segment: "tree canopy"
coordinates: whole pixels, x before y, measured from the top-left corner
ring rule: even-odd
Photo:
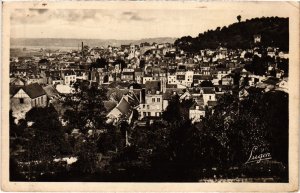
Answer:
[[[289,22],[288,18],[270,17],[265,17],[261,18],[255,18],[250,20],[240,21],[238,17],[239,23],[233,23],[227,27],[225,26],[221,28],[219,27],[215,30],[209,30],[203,33],[200,33],[197,37],[185,36],[180,38],[176,40],[174,44],[185,51],[190,52],[197,52],[202,49],[208,49],[206,48],[215,49],[221,45],[231,49],[245,49],[250,48],[254,46],[254,42],[253,38],[255,34],[260,34],[262,38],[261,45],[265,47],[271,46],[278,47],[284,51],[288,51],[289,47]]]

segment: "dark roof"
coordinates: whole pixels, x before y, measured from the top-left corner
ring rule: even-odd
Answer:
[[[279,79],[275,77],[270,77],[266,80],[262,81],[263,83],[272,85],[276,85],[279,81]]]
[[[137,68],[133,70],[135,71],[133,72],[143,72],[143,69],[139,68]]]
[[[146,92],[147,94],[150,90],[153,95],[154,93],[155,95],[156,91],[160,91],[161,83],[160,81],[147,81],[145,84]]]
[[[203,87],[202,90],[203,90],[203,94],[215,94],[215,89],[212,87]]]
[[[194,75],[193,78],[193,80],[212,80],[213,79],[211,75]]]
[[[41,96],[46,95],[46,93],[44,89],[43,90],[42,86],[37,83],[33,83],[33,84],[28,85],[24,87],[24,91],[29,95],[29,97],[33,99],[38,97]]]
[[[40,96],[46,95],[46,93],[44,89],[43,90],[42,86],[37,83],[35,83],[25,86],[18,87],[14,86],[10,87],[10,92],[12,97],[13,96],[21,89],[23,89],[25,93],[27,93],[30,98],[32,99],[36,98]]]
[[[134,73],[135,72],[122,72],[123,75],[132,75],[133,77]]]
[[[19,89],[23,87],[24,86],[20,86],[12,85],[10,87],[10,96],[14,96],[19,90]]]

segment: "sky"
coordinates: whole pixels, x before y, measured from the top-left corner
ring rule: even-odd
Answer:
[[[104,9],[106,6],[84,9],[70,9],[65,6],[58,8],[17,8],[12,10],[10,17],[10,29],[11,37],[16,38],[71,38],[104,39],[135,40],[144,38],[167,37],[172,37],[176,38],[188,35],[194,37],[201,33],[210,29],[215,29],[220,26],[221,27],[237,22],[237,16],[241,15],[243,21],[250,18],[275,16],[282,17],[289,17],[289,10],[293,5],[283,2],[270,2],[226,3],[198,3],[186,6],[188,4],[179,2],[177,7],[171,6],[154,6],[146,7],[132,6],[132,8],[118,6],[114,8]]]

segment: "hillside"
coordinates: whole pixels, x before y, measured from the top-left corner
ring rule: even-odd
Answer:
[[[271,18],[257,18],[236,23],[234,23],[228,26],[220,27],[214,30],[209,30],[203,33],[201,33],[196,37],[187,36],[179,38],[175,41],[175,45],[186,51],[191,52],[196,52],[202,49],[209,48],[214,49],[221,45],[230,48],[235,49],[239,48],[244,49],[253,47],[253,36],[256,34],[260,34],[262,39],[261,45],[265,47],[270,46],[275,46],[280,48],[281,50],[288,51],[289,47],[289,19],[287,18],[269,17]]]

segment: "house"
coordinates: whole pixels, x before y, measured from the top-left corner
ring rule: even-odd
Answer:
[[[185,76],[185,86],[190,87],[191,87],[192,83],[193,83],[193,79],[194,71],[186,71]]]
[[[62,71],[62,77],[64,81],[65,86],[66,85],[70,85],[76,81],[76,74],[74,70],[66,70]]]
[[[31,109],[34,107],[46,107],[47,105],[47,98],[46,93],[42,86],[37,83],[35,83],[28,85],[19,87],[15,87],[13,85],[10,90],[11,91],[10,106],[14,116],[18,119],[24,118],[26,113]]]
[[[152,75],[144,75],[143,80],[143,84],[146,84],[146,82],[150,81],[154,80],[153,79]]]
[[[180,101],[188,99],[191,99],[192,97],[192,95],[187,89],[186,92],[183,93],[180,97]]]
[[[233,78],[229,75],[225,75],[227,76],[223,76],[221,79],[222,86],[223,85],[233,85]]]
[[[204,75],[198,74],[194,74],[193,79],[194,86],[197,86],[201,84],[201,82],[211,80],[213,80],[213,77],[210,75]]]
[[[121,75],[121,79],[124,81],[133,81],[134,79],[134,72],[132,71],[123,71]]]
[[[130,122],[133,114],[133,109],[137,108],[139,105],[139,101],[138,97],[133,93],[135,92],[130,92],[128,93],[123,95],[121,99],[115,107],[108,113],[107,118],[108,118],[107,123],[114,123],[118,121],[122,116]]]
[[[176,75],[168,75],[168,84],[177,84],[177,80]]]
[[[19,77],[15,78],[11,79],[13,78],[9,79],[11,80],[10,84],[16,86],[25,86],[26,82],[27,81],[21,78],[17,78]]]
[[[141,96],[140,105],[138,109],[140,117],[140,118],[149,117],[159,117],[163,114],[162,113],[166,108],[168,104],[168,100],[164,100],[163,98],[162,85],[161,81],[147,81],[145,85],[145,89],[140,92],[142,92],[140,96]]]
[[[216,97],[215,88],[213,87],[202,87],[200,91],[200,94],[202,94],[204,102],[204,106],[208,105],[208,102],[211,101],[216,101]]]
[[[143,70],[141,68],[137,68],[135,69],[134,70],[134,78],[136,82],[136,83],[141,84],[143,83]]]
[[[201,121],[204,116],[205,118],[205,108],[204,110],[203,106],[201,106],[196,103],[189,109],[189,119],[193,122],[191,123],[199,122]]]

